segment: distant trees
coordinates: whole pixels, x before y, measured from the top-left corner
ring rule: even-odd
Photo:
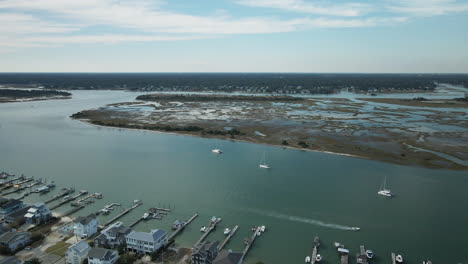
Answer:
[[[37,90],[15,89],[0,89],[0,97],[5,97],[18,99],[19,98],[29,98],[40,97],[61,96],[69,96],[73,95],[71,93],[54,90]]]

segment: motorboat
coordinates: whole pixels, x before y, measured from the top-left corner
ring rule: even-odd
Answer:
[[[391,197],[390,198],[394,196],[394,194],[390,191],[392,190],[387,189],[386,184],[386,178],[385,176],[384,181],[380,189],[377,193],[380,195],[387,197]]]
[[[213,149],[212,152],[216,154],[222,154],[222,151],[219,149]]]
[[[338,242],[334,242],[334,244],[333,245],[337,248],[341,247],[342,245]]]
[[[399,254],[395,257],[397,258],[395,258],[397,263],[403,263],[403,259],[402,255]]]
[[[261,226],[260,230],[261,232],[265,232],[266,228],[266,226],[262,225],[264,226]]]
[[[270,169],[270,167],[266,162],[266,155],[264,151],[263,156],[263,157],[260,163],[259,167],[265,169]]]
[[[310,256],[306,256],[305,261],[305,263],[310,263],[311,259]]]
[[[142,218],[146,220],[147,219],[149,218],[150,214],[148,213],[144,213],[143,217]]]
[[[232,232],[231,231],[229,228],[225,228],[224,231],[224,235],[228,235]]]
[[[202,226],[200,230],[202,232],[206,232],[207,228],[206,226]]]
[[[373,251],[368,249],[367,251],[366,249],[366,255],[368,259],[372,259],[374,256],[374,255]]]
[[[317,254],[316,259],[317,262],[320,262],[322,260],[322,256],[319,254]]]

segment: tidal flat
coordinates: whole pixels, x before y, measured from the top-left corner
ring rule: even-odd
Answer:
[[[298,97],[277,96],[263,96],[246,100],[240,96],[233,97],[214,95],[198,95],[188,96],[157,94],[139,96],[137,101],[112,104],[95,109],[78,112],[71,117],[97,125],[177,133],[195,136],[244,141],[314,151],[329,152],[388,162],[396,164],[463,170],[467,170],[468,121],[466,108],[447,108],[420,106],[410,107],[406,105],[383,103],[355,98]]]

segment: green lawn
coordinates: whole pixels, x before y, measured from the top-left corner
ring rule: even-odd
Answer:
[[[65,256],[65,253],[68,248],[71,244],[61,241],[59,242],[53,246],[49,247],[46,251],[47,253],[51,253],[55,255],[57,255],[63,257]]]

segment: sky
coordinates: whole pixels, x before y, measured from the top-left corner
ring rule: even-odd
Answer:
[[[468,73],[468,0],[324,0],[73,0],[0,0],[0,72],[283,72],[410,73]]]

